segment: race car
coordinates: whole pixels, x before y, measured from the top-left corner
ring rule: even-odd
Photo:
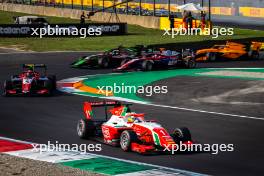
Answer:
[[[144,52],[151,52],[151,49],[147,48],[142,45],[136,45],[138,46],[128,48],[122,47],[124,46],[119,46],[118,48],[112,49],[102,53],[88,56],[83,56],[79,58],[71,64],[72,67],[76,68],[89,67],[109,68],[108,67],[114,68],[123,64],[123,62],[134,58],[135,57],[139,56]]]
[[[146,154],[156,152],[164,152],[164,149],[167,148],[172,149],[176,143],[180,143],[184,145],[192,145],[193,143],[191,138],[191,134],[188,128],[184,127],[175,129],[172,134],[169,134],[167,130],[163,128],[160,124],[153,120],[145,120],[144,114],[132,112],[130,108],[131,104],[123,104],[117,101],[104,101],[100,102],[84,102],[83,110],[86,117],[79,120],[77,126],[77,132],[78,136],[82,139],[89,139],[98,141],[109,145],[121,147],[124,152],[131,151],[137,152],[141,154]],[[98,120],[94,119],[95,115],[94,108],[98,108],[103,106],[105,119]],[[112,116],[108,119],[108,113]]]
[[[258,42],[253,42],[245,44],[238,43],[234,42],[229,42],[228,40],[225,45],[214,45],[213,47],[205,49],[197,50],[196,55],[196,60],[197,62],[202,61],[208,61],[227,60],[236,60],[245,58],[246,59],[259,59],[260,57],[260,52],[262,45],[262,43]]]
[[[130,71],[137,70],[150,71],[156,69],[166,69],[178,67],[189,68],[195,68],[196,66],[195,56],[193,51],[189,49],[185,49],[180,52],[168,50],[161,48],[161,50],[159,53],[155,53],[147,54],[145,55],[128,61],[119,67],[113,70],[117,72],[124,71]]]
[[[47,69],[46,65],[42,64],[23,64],[23,71],[21,74],[17,75],[12,75],[10,80],[6,80],[4,84],[4,90],[3,95],[6,96],[27,95],[31,96],[32,95],[51,95],[54,89],[55,91],[56,87],[56,77],[55,75],[51,75],[47,76]],[[41,69],[42,73],[38,72],[37,69]]]

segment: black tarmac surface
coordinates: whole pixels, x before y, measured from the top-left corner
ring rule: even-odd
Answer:
[[[156,119],[171,132],[176,127],[187,126],[192,131],[193,139],[201,143],[218,144],[234,144],[235,152],[221,152],[216,155],[207,153],[187,154],[142,156],[135,153],[125,153],[119,148],[103,145],[102,151],[97,153],[114,157],[181,169],[213,175],[263,175],[264,151],[263,153],[264,144],[262,136],[264,132],[264,121],[251,119],[189,111],[143,105],[134,105],[135,112],[144,112],[147,118]],[[82,106],[83,101],[95,99],[86,97],[65,94],[57,92],[54,97],[14,97],[8,98],[0,96],[0,135],[7,137],[39,143],[47,144],[49,140],[55,143],[56,139],[61,144],[70,144],[95,143],[91,141],[80,140],[76,133],[76,124],[77,120],[83,117]],[[258,106],[246,105],[241,106],[224,104],[213,105],[209,103],[201,103],[193,102],[192,98],[202,97],[206,95],[210,95],[220,94],[225,91],[247,87],[248,81],[225,80],[224,82],[219,82],[215,79],[197,78],[188,78],[178,77],[161,83],[170,85],[172,91],[176,88],[174,96],[178,96],[181,98],[168,101],[164,99],[154,100],[160,103],[197,109],[210,110],[226,113],[237,113],[247,115],[263,117],[263,105]],[[9,78],[11,75],[19,72],[20,65],[24,63],[44,63],[48,65],[48,70],[50,74],[57,74],[58,80],[82,75],[102,73],[108,73],[112,70],[97,70],[75,69],[70,68],[69,65],[75,58],[83,53],[31,53],[26,54],[0,54],[0,80],[1,84],[0,88],[2,91],[4,80]],[[264,62],[244,62],[211,63],[206,63],[198,66],[203,67],[264,67]],[[256,96],[246,98],[247,101],[263,103],[263,95],[254,95]],[[236,101],[242,101],[238,96]]]

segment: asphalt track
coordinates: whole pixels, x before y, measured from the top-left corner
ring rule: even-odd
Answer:
[[[159,120],[168,130],[173,130],[175,127],[186,126],[190,128],[193,135],[193,139],[199,142],[212,144],[233,143],[235,147],[235,152],[221,152],[216,155],[207,153],[142,156],[135,153],[125,153],[119,148],[103,145],[103,149],[99,154],[125,159],[181,169],[213,175],[262,175],[264,171],[263,166],[264,160],[263,143],[264,123],[262,120],[257,120],[197,112],[167,108],[157,107],[142,105],[134,105],[134,109],[138,112],[142,112],[146,113],[148,117]],[[95,100],[93,98],[71,95],[58,92],[54,97],[14,97],[8,98],[4,97],[0,97],[0,135],[6,137],[46,144],[48,140],[53,142],[57,141],[62,144],[68,144],[95,143],[92,141],[80,140],[76,134],[76,122],[83,116],[82,109],[82,103],[86,100]],[[58,80],[71,77],[90,74],[108,73],[112,70],[97,70],[75,69],[70,68],[69,65],[77,55],[83,55],[83,53],[72,53],[30,53],[0,54],[0,71],[1,91],[3,88],[2,82],[13,74],[18,73],[22,63],[44,63],[48,65],[49,73],[57,75]],[[201,67],[264,67],[264,61],[255,62],[241,61],[242,62],[209,63],[198,65]],[[248,113],[246,108],[235,109],[241,114],[248,114],[263,117],[263,110],[256,112],[253,110]],[[217,108],[221,112],[225,112],[226,108],[219,104]],[[185,101],[184,107],[189,108],[197,108]],[[184,78],[178,78],[177,82],[185,81]],[[208,108],[203,103],[201,108]],[[182,89],[191,89],[190,87],[182,87]],[[185,90],[183,94],[189,93]]]

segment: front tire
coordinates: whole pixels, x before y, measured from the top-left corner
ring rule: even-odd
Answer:
[[[196,67],[196,62],[194,58],[189,59],[186,63],[186,67],[191,69]]]
[[[213,62],[217,60],[217,58],[216,53],[207,53],[208,60],[209,62]]]
[[[120,145],[122,150],[126,152],[131,151],[131,146],[132,142],[136,142],[137,140],[137,136],[135,132],[134,131],[130,131],[126,130],[122,132],[120,136]]]
[[[259,60],[260,56],[259,52],[257,51],[252,51],[250,57],[251,59],[255,60]]]
[[[152,71],[153,67],[153,63],[149,61],[143,61],[142,66],[142,70],[145,71]]]
[[[109,62],[107,58],[103,57],[101,58],[99,58],[98,61],[98,66],[102,68],[106,68],[109,67]]]
[[[191,141],[192,139],[190,131],[187,127],[180,127],[182,128],[177,128],[174,130],[172,135],[171,135],[175,142],[178,142],[183,141],[181,142]]]
[[[4,89],[3,96],[7,97],[11,95],[6,91],[12,89],[12,81],[8,81],[7,79],[4,83]]]

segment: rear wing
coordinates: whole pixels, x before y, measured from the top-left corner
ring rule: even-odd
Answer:
[[[33,67],[38,68],[36,67],[41,68],[46,68],[48,67],[44,64],[23,64],[22,67],[25,68],[35,68]]]
[[[128,111],[130,105],[133,105],[131,104],[125,104],[118,101],[103,101],[99,102],[84,102],[83,109],[86,119],[91,119],[93,115],[92,107],[106,107],[104,108],[105,112],[105,117],[106,121],[108,119],[107,115],[108,117],[107,111],[107,107],[112,107],[114,108],[110,111],[113,115],[113,109],[115,112],[115,110],[119,111],[118,114],[122,114],[124,110],[125,111]]]
[[[35,71],[36,68],[44,68],[44,73],[46,76],[47,72],[46,74],[47,70],[47,66],[44,64],[23,64],[22,66],[24,71],[24,69],[29,69],[33,71]]]

